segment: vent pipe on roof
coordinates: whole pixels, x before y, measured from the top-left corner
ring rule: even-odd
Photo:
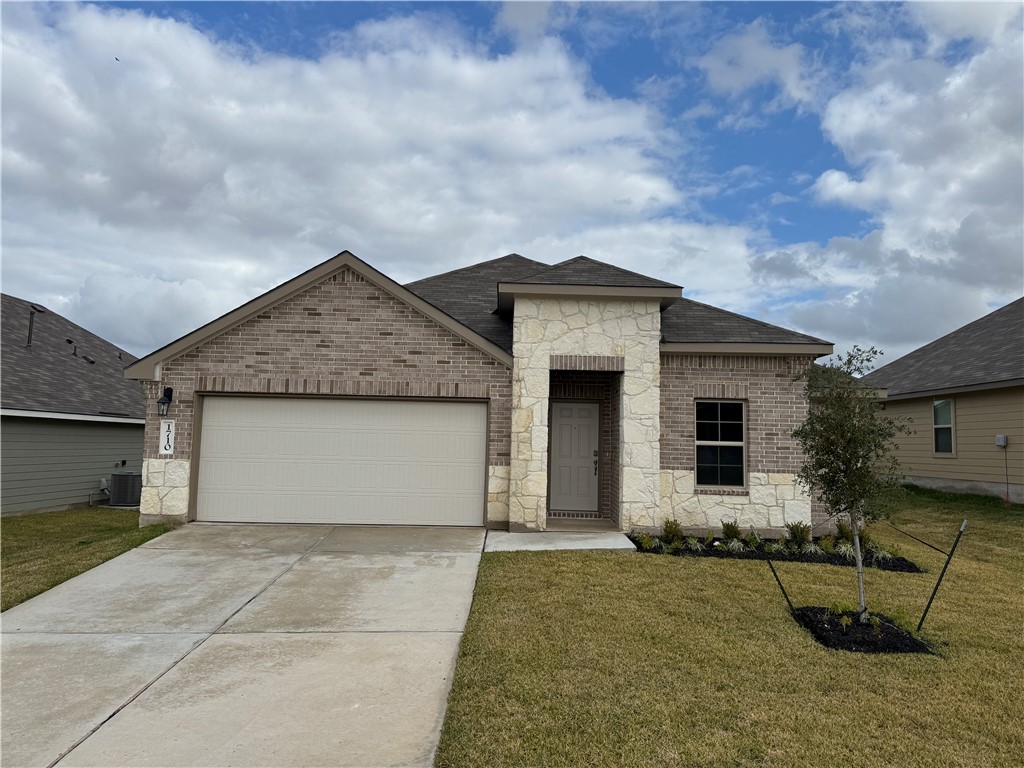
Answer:
[[[30,308],[30,312],[28,332],[25,346],[27,349],[31,349],[33,336],[34,324],[34,318],[37,313],[45,313],[46,310],[31,303]]]

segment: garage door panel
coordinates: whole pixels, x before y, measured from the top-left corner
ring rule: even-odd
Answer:
[[[219,397],[205,400],[200,452],[198,519],[208,521],[482,525],[484,497],[486,441],[486,405],[477,403],[299,399]]]

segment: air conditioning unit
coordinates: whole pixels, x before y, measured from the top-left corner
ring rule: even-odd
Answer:
[[[138,506],[141,500],[142,478],[142,472],[116,472],[111,474],[110,489],[109,487],[110,498],[108,502],[110,506]]]

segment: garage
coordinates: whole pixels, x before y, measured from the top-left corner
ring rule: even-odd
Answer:
[[[475,402],[208,396],[203,399],[196,509],[198,521],[350,524],[482,526],[486,475],[487,404]]]

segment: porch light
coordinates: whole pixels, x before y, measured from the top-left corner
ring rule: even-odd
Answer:
[[[163,392],[163,395],[157,402],[159,416],[166,416],[173,398],[173,389],[170,387],[166,387]]]

